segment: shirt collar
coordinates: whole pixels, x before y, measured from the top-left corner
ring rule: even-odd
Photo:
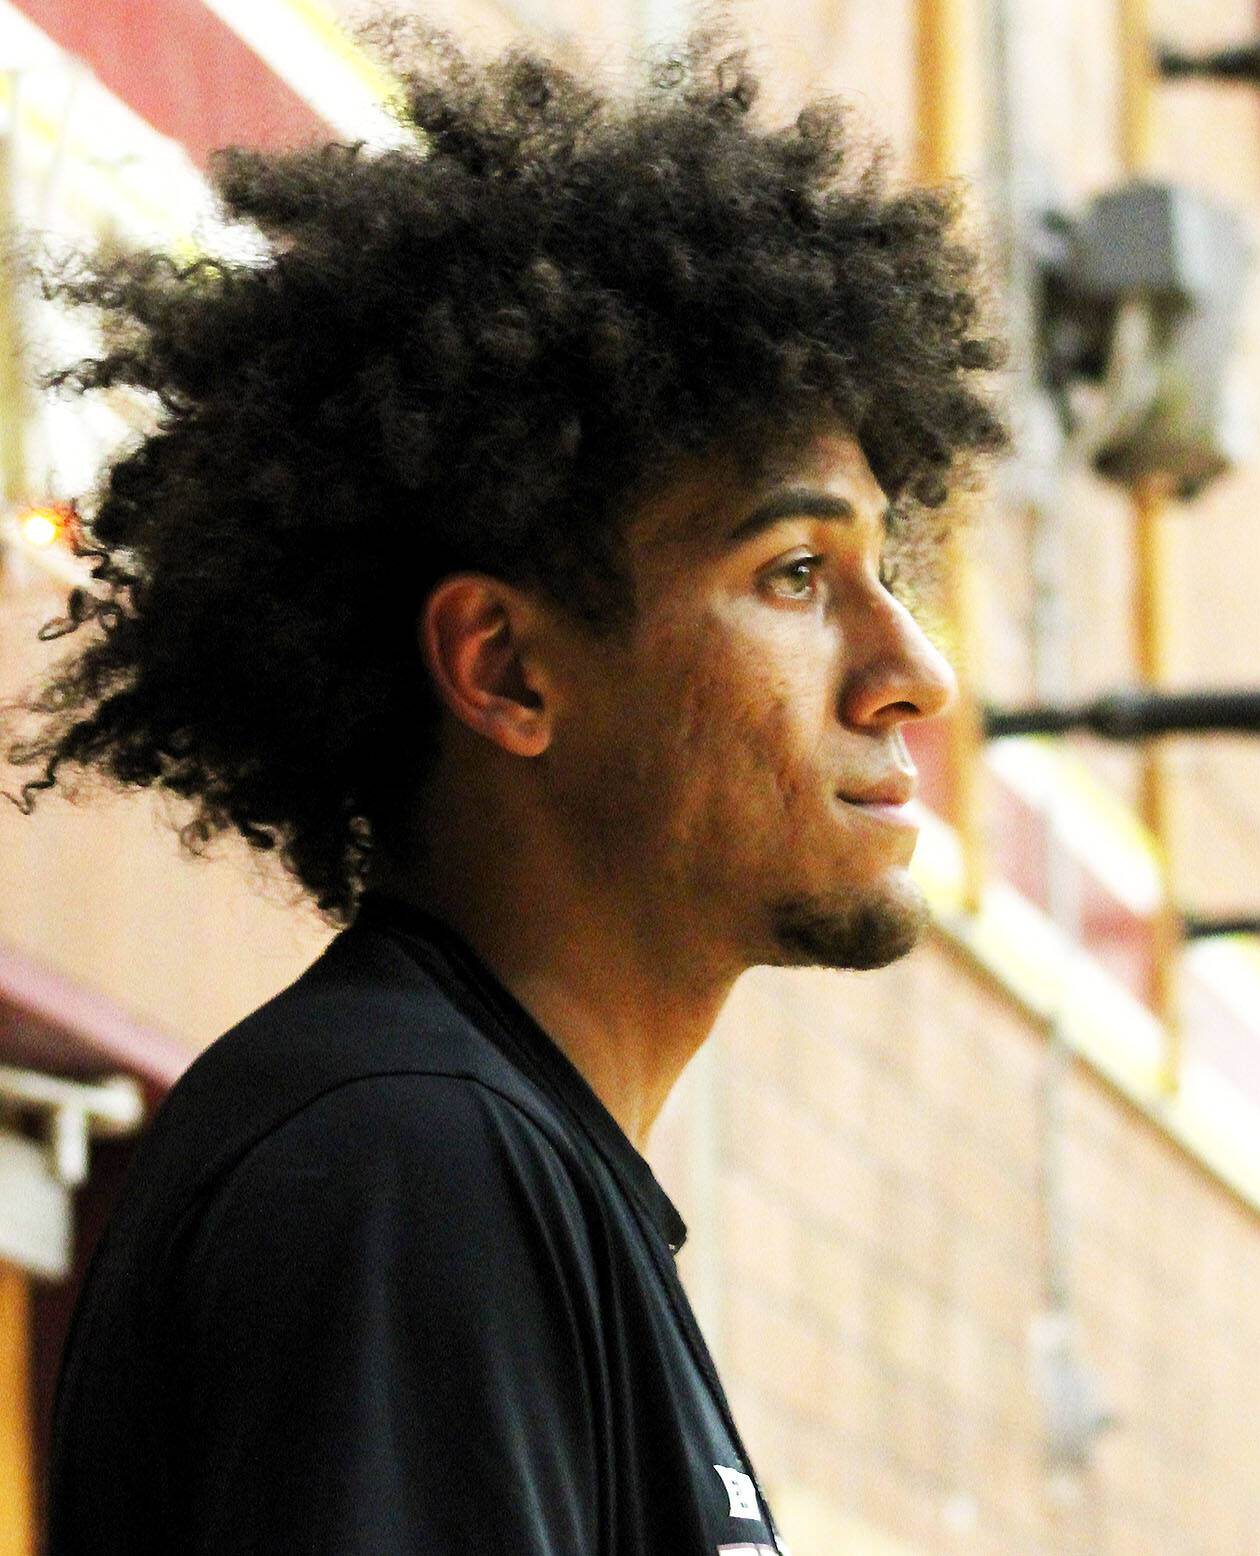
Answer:
[[[646,1162],[575,1065],[452,927],[416,906],[380,892],[369,892],[361,899],[355,924],[391,933],[430,972],[457,1003],[476,1006],[466,1013],[477,1016],[485,1035],[575,1123],[610,1168],[625,1193],[652,1224],[675,1255],[688,1235],[685,1223]]]

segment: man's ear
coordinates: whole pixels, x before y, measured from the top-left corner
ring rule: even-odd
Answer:
[[[512,755],[531,757],[542,754],[551,741],[553,708],[549,680],[536,660],[535,645],[538,608],[521,590],[487,575],[468,573],[445,577],[427,598],[418,622],[419,643],[429,674],[442,701],[463,724]]]

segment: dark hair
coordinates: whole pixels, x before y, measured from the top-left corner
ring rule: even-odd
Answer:
[[[232,827],[258,848],[273,848],[334,920],[350,916],[373,848],[389,846],[434,755],[439,713],[416,648],[415,621],[424,594],[444,573],[467,566],[539,588],[600,629],[626,622],[634,603],[619,558],[620,521],[636,499],[690,454],[773,447],[827,421],[855,434],[885,490],[937,506],[972,455],[1000,447],[1003,430],[973,376],[996,365],[997,345],[979,333],[976,258],[954,238],[957,199],[950,191],[891,188],[880,156],[851,158],[842,108],[815,101],[785,128],[762,127],[752,110],[759,90],[742,54],[711,33],[654,70],[636,97],[605,92],[532,51],[475,64],[443,36],[410,28],[383,40],[404,89],[404,149],[333,145],[276,154],[232,148],[215,158],[212,176],[228,216],[261,230],[270,247],[256,264],[107,251],[43,278],[49,295],[97,310],[107,326],[105,353],[50,380],[79,391],[126,385],[158,397],[157,430],[112,463],[85,527],[95,586],[75,593],[45,637],[90,626],[86,641],[22,706],[43,722],[10,750],[10,761],[41,767],[20,794],[25,808],[72,769],[92,769],[120,786],[160,786],[194,804],[180,835],[193,850]]]

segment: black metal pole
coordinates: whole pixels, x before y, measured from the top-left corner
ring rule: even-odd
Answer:
[[[1260,935],[1260,915],[1237,915],[1217,917],[1203,917],[1186,913],[1182,918],[1183,932],[1186,939],[1192,940],[1230,935]]]
[[[1015,709],[986,708],[983,718],[987,738],[1035,734],[1063,734],[1080,729],[1114,741],[1135,741],[1169,734],[1260,733],[1260,689],[1178,692],[1127,689],[1106,694],[1084,704],[1072,706],[1037,705]]]
[[[1260,41],[1223,49],[1204,54],[1186,54],[1169,46],[1158,47],[1156,51],[1156,63],[1160,74],[1166,78],[1196,77],[1260,85]]]

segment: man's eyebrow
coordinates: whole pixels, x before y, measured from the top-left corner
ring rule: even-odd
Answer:
[[[728,537],[732,544],[741,542],[764,529],[786,518],[800,517],[851,522],[856,518],[856,511],[850,501],[837,495],[810,488],[790,488],[775,493],[738,524]],[[891,518],[891,509],[883,515],[884,528],[888,528]]]

